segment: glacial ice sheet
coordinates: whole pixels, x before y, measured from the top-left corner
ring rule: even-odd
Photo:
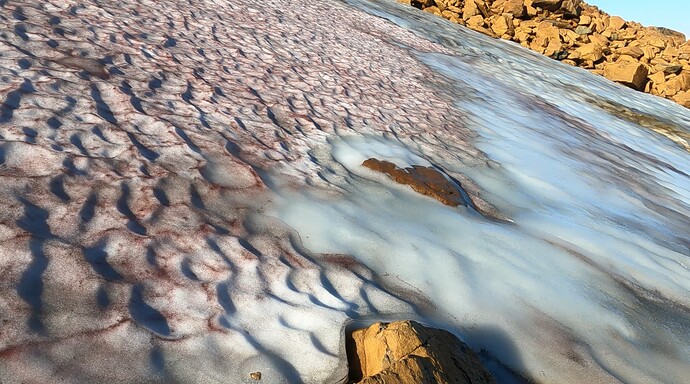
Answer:
[[[390,2],[202,0],[123,0],[116,2],[38,1],[0,2],[0,335],[0,382],[203,382],[243,383],[258,370],[266,383],[340,383],[346,375],[343,332],[348,322],[413,318],[447,328],[474,346],[495,373],[515,380],[509,369],[541,382],[682,382],[688,375],[688,155],[683,137],[690,123],[687,111],[669,102],[620,87],[502,41],[493,40],[424,13]],[[370,155],[401,164],[433,165],[462,184],[478,209],[449,208],[358,165]]]
[[[446,313],[446,319],[426,320],[457,327],[474,348],[485,350],[504,364],[538,381],[555,382],[683,382],[690,377],[690,153],[679,144],[638,124],[630,115],[647,118],[655,125],[690,133],[690,112],[667,101],[641,94],[544,58],[509,43],[494,41],[431,17],[377,3],[350,1],[363,9],[390,20],[454,51],[453,55],[416,52],[418,59],[449,80],[450,102],[463,113],[463,124],[477,134],[473,144],[489,159],[485,164],[467,164],[447,147],[410,145],[394,138],[385,143],[379,138],[345,137],[334,142],[332,160],[350,175],[343,179],[332,176],[328,180],[344,188],[343,197],[319,199],[312,195],[286,194],[276,215],[297,230],[307,248],[315,252],[352,254],[381,275],[422,292]],[[451,208],[394,184],[360,164],[369,157],[395,162],[438,166],[452,174],[463,174],[479,186],[480,196],[508,217],[508,222],[482,217],[469,208]],[[498,329],[511,337],[518,354],[486,336],[473,336],[473,328]],[[618,115],[612,105],[632,112]]]

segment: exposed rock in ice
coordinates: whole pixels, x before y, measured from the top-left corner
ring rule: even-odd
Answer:
[[[665,100],[634,92],[501,41],[496,41],[391,2],[192,0],[81,2],[50,1],[0,2],[0,328],[0,382],[246,382],[259,371],[262,383],[342,382],[347,374],[343,333],[348,321],[412,318],[447,328],[473,346],[501,379],[516,378],[512,371],[541,382],[680,382],[690,375],[690,270],[690,162],[684,143],[690,124],[690,112]],[[361,165],[371,156],[405,168],[413,165],[437,167],[466,190],[475,207],[448,207]]]

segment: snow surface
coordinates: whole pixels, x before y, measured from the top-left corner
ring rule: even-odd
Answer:
[[[0,3],[0,337],[0,382],[250,382],[249,373],[259,371],[266,383],[338,383],[346,377],[343,335],[348,324],[411,318],[451,330],[476,349],[500,381],[682,383],[690,376],[690,148],[678,132],[690,132],[690,112],[668,101],[635,92],[502,41],[493,40],[411,8],[386,1],[172,1],[124,0],[116,2],[29,1]],[[462,185],[475,207],[449,208],[360,165],[368,157],[409,165],[434,166]]]

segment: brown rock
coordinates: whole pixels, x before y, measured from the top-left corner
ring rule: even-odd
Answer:
[[[664,96],[671,97],[677,95],[678,93],[690,90],[690,73],[686,72],[683,72],[679,75],[671,78],[667,81],[658,87],[659,93]]]
[[[647,68],[643,64],[635,63],[620,62],[618,63],[608,63],[604,68],[604,76],[610,80],[614,81],[639,90],[643,90],[645,85],[648,72]]]
[[[631,56],[627,55],[618,55],[618,57],[613,61],[620,62],[628,62],[637,63],[638,61],[637,59]]]
[[[506,15],[499,15],[494,21],[491,25],[492,31],[498,36],[508,35],[511,36],[514,34],[514,30],[512,22],[512,16]]]
[[[648,60],[650,60],[656,57],[660,51],[660,49],[656,47],[650,46],[643,46],[645,47],[641,47],[641,48],[643,52],[643,57],[647,59]]]
[[[424,12],[426,12],[434,14],[440,16],[442,16],[441,11],[437,6],[431,6],[423,9]]]
[[[452,11],[448,10],[444,10],[441,15],[452,22],[459,24],[464,24],[464,23],[458,14]]]
[[[626,24],[625,20],[618,16],[613,16],[611,17],[610,17],[608,21],[609,21],[607,29],[611,31],[618,31],[622,29]]]
[[[545,21],[538,24],[536,31],[537,36],[542,36],[547,38],[551,41],[556,40],[560,42],[560,33],[559,28],[555,26],[551,23],[547,21]]]
[[[678,48],[679,54],[679,58],[681,59],[690,60],[690,43],[687,43],[682,45]]]
[[[634,46],[627,46],[629,47],[625,47],[618,49],[618,53],[622,55],[627,55],[632,57],[638,59],[643,56],[644,56],[644,52],[641,48]]]
[[[532,4],[532,0],[524,0],[525,10],[526,13],[528,17],[532,18],[536,16],[538,14],[538,10]]]
[[[560,58],[562,59],[567,57],[567,52],[564,52],[564,45],[557,39],[553,40],[549,40],[549,42],[543,53],[547,56],[557,59]],[[565,54],[561,54],[562,51]]]
[[[690,91],[683,91],[685,92],[680,92],[673,97],[673,100],[677,103],[685,107],[690,108]]]
[[[480,384],[496,382],[483,367],[477,355],[466,345],[449,332],[425,327],[413,321],[402,321],[388,324],[377,323],[366,329],[361,329],[353,332],[348,355],[350,362],[350,379],[361,384],[409,383],[422,384],[447,383],[468,384],[473,383]]]
[[[672,74],[677,74],[683,69],[682,65],[678,64],[674,64],[668,63],[660,59],[650,60],[650,64],[654,65],[654,71],[662,72],[667,75]]]
[[[552,11],[558,11],[563,3],[563,0],[532,0],[531,5],[534,7],[541,8],[545,10]]]
[[[686,36],[682,33],[668,28],[660,27],[650,27],[650,29],[652,29],[672,39],[675,44],[676,45],[680,45],[686,43]]]
[[[398,183],[411,186],[413,190],[419,193],[433,198],[441,202],[446,205],[453,206],[468,205],[459,189],[441,173],[433,168],[415,165],[404,169],[399,168],[391,162],[371,158],[364,161],[362,165],[373,170],[387,174]]]
[[[603,49],[599,44],[595,43],[589,43],[591,44],[586,44],[576,48],[574,52],[576,53],[577,57],[573,57],[581,60],[590,60],[594,62],[600,61],[604,56]]]
[[[666,77],[663,72],[657,72],[650,75],[649,75],[648,79],[655,85],[663,84],[666,80]]]
[[[523,29],[517,30],[519,29],[516,29],[514,34],[515,40],[521,43],[528,43],[531,36],[530,34]]]
[[[605,21],[598,17],[593,19],[591,25],[590,23],[590,27],[594,30],[593,31],[600,33],[604,31],[605,30],[605,26],[604,22]]]
[[[573,32],[579,35],[588,35],[592,33],[593,32],[592,29],[586,26],[580,25]]]
[[[466,20],[466,25],[470,28],[481,32],[484,28],[486,25],[484,18],[480,15],[475,15]]]
[[[592,20],[591,16],[587,15],[582,15],[579,20],[577,25],[588,26],[591,24]]]
[[[462,17],[463,19],[467,21],[468,20],[472,17],[480,14],[481,13],[476,3],[472,0],[467,0],[469,1],[466,1],[462,9],[463,10]]]
[[[600,34],[598,33],[593,33],[593,34],[589,36],[590,41],[594,43],[597,43],[603,47],[609,45],[609,40]]]
[[[503,6],[502,13],[507,13],[511,14],[516,18],[522,18],[526,16],[526,12],[523,0],[507,0]]]
[[[485,4],[480,0],[466,0],[464,5],[462,8],[462,18],[467,21],[471,17],[477,15],[482,15],[483,18],[486,18],[490,16],[489,12]]]
[[[581,5],[581,0],[564,0],[560,7],[559,12],[561,12],[565,18],[577,18],[580,14],[582,10]]]

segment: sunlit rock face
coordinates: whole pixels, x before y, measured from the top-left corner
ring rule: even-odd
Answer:
[[[690,160],[687,143],[690,112],[670,102],[635,92],[500,41],[496,41],[391,2],[285,1],[122,1],[112,2],[0,1],[0,372],[0,382],[248,382],[259,371],[264,383],[342,383],[347,373],[343,332],[350,319],[370,321],[410,318],[451,330],[477,351],[500,381],[531,379],[537,382],[681,382],[690,376]],[[437,168],[464,188],[473,205],[449,207],[362,165],[370,157],[404,168],[414,165]]]

